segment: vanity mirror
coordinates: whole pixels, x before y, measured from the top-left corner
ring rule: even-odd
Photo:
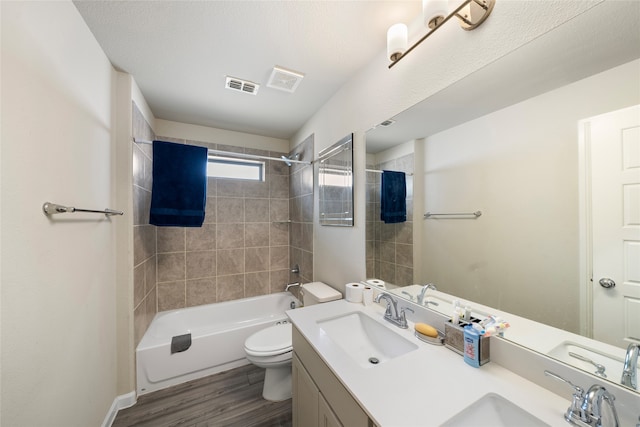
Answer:
[[[333,145],[319,153],[318,181],[319,185],[319,221],[321,225],[336,226],[353,226],[353,134],[349,134]]]
[[[375,264],[373,252],[380,251],[381,244],[399,246],[406,244],[385,233],[367,230],[368,275],[400,286],[433,282],[443,292],[606,343],[610,337],[596,334],[591,314],[602,309],[593,305],[603,288],[589,274],[586,220],[590,207],[586,195],[580,136],[589,127],[580,121],[640,103],[640,35],[637,30],[640,8],[639,2],[602,2],[570,22],[550,32],[396,116],[392,126],[377,126],[367,133],[367,168],[394,158],[394,149],[413,156],[412,270],[410,279]],[[626,302],[627,317],[621,321],[621,311],[606,315],[625,327],[616,328],[628,338],[640,339],[640,298]],[[640,286],[639,262],[627,269],[623,281]],[[428,211],[442,213],[470,213],[481,210],[482,216],[422,217]],[[640,224],[640,208],[630,209],[631,223]],[[520,340],[516,331],[509,331],[506,337],[527,346],[527,338]],[[407,289],[394,292],[415,302],[415,295]],[[608,32],[597,22],[617,22],[616,28]],[[628,342],[616,338],[609,343],[625,349]],[[369,188],[373,188],[374,173],[367,173]],[[608,208],[593,205],[593,214]],[[367,220],[377,213],[369,206]],[[380,245],[372,243],[379,235]]]

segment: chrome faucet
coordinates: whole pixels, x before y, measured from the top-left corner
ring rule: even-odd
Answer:
[[[591,386],[585,395],[583,388],[577,386],[560,376],[549,371],[545,370],[545,374],[570,385],[574,389],[574,393],[572,397],[572,403],[565,413],[564,417],[567,422],[580,427],[603,427],[603,422],[602,417],[603,413],[602,408],[604,402],[608,403],[614,418],[612,426],[619,427],[619,421],[616,409],[614,405],[615,397],[611,394],[602,386],[596,384]]]
[[[637,370],[638,358],[640,351],[640,344],[635,343],[631,343],[628,347],[626,353],[624,363],[623,371],[621,379],[621,384],[636,390],[638,389],[637,378]]]
[[[397,306],[397,301],[392,298],[389,294],[385,293],[379,293],[374,302],[378,303],[384,299],[387,303],[386,311],[385,312],[383,318],[388,321],[401,328],[406,329],[408,328],[405,312],[405,308],[401,308],[399,312]],[[406,310],[413,311],[412,309],[406,307]]]
[[[299,282],[294,282],[296,283],[291,283],[286,285],[285,292],[288,292],[290,288],[297,286],[301,286],[301,283]]]
[[[436,286],[432,283],[428,283],[423,286],[420,292],[417,297],[417,303],[422,306],[424,301],[424,297],[427,290],[430,289],[437,290]]]

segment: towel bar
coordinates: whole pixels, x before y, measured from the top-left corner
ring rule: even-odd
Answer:
[[[480,210],[474,212],[468,213],[434,213],[428,212],[423,215],[425,219],[437,216],[472,216],[475,218],[481,217],[482,213]]]
[[[62,213],[84,212],[93,213],[99,213],[103,214],[107,216],[119,215],[123,215],[125,212],[109,209],[99,210],[95,210],[83,209],[72,207],[68,207],[56,204],[49,202],[45,202],[42,208],[45,215],[50,215]]]

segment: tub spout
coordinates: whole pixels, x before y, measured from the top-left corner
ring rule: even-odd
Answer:
[[[301,285],[300,282],[294,282],[296,283],[291,283],[286,285],[285,292],[288,292],[290,288]]]

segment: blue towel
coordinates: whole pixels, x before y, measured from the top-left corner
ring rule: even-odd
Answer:
[[[206,147],[202,147],[159,141],[153,141],[153,175],[152,194],[150,214],[150,224],[160,226],[201,227],[204,220],[206,199],[208,150]]]
[[[381,195],[381,205],[380,220],[386,223],[400,223],[406,221],[406,178],[404,172],[388,171],[384,170],[382,174]]]

